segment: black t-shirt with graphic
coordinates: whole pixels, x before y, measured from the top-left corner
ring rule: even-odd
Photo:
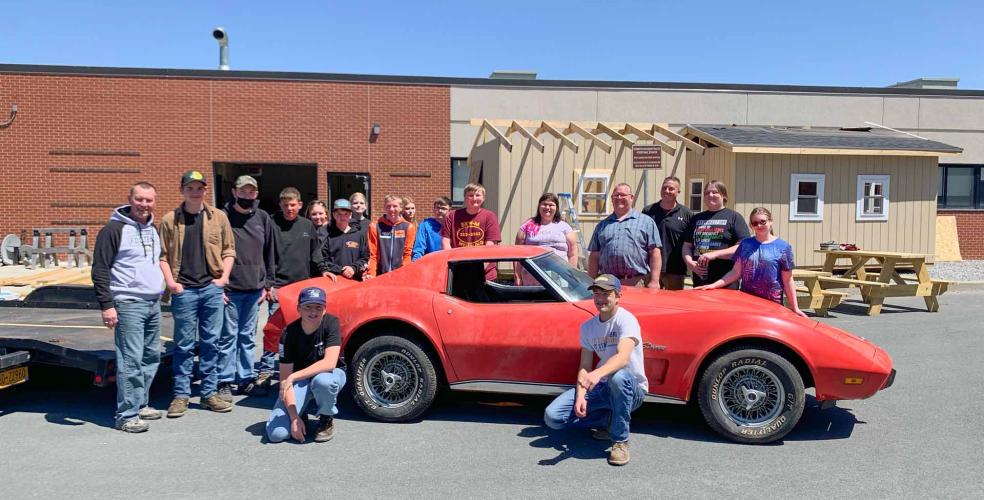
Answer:
[[[301,319],[296,320],[286,327],[282,335],[280,345],[280,364],[289,363],[293,365],[293,371],[296,372],[310,366],[324,357],[324,351],[329,347],[340,346],[340,325],[338,319],[333,315],[325,314],[317,331],[310,334],[305,333],[301,324]],[[344,361],[340,353],[336,368],[344,369]]]
[[[212,277],[209,273],[207,267],[203,237],[203,226],[202,222],[203,212],[192,214],[182,210],[185,225],[181,253],[181,259],[179,273],[177,281],[184,286],[194,288],[200,288],[206,286],[212,281]]]
[[[704,211],[693,216],[687,229],[684,234],[684,242],[692,243],[693,247],[692,258],[698,259],[700,255],[713,251],[724,249],[736,245],[743,239],[751,235],[748,227],[742,216],[730,208],[723,208],[717,211]],[[724,277],[733,267],[733,261],[729,259],[715,259],[709,263],[707,276],[703,279],[696,275],[693,276],[694,287],[712,283]]]

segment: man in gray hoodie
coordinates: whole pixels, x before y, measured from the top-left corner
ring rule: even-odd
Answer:
[[[155,187],[148,182],[140,182],[130,187],[129,203],[114,210],[108,223],[98,234],[93,257],[92,278],[104,325],[114,330],[117,371],[117,395],[116,428],[131,433],[147,431],[149,427],[146,420],[161,419],[161,412],[148,406],[149,390],[160,361],[160,297],[165,285],[159,262],[161,244],[153,223],[152,214],[156,197]]]

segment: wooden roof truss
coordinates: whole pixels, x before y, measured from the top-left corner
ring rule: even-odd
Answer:
[[[543,133],[548,133],[574,152],[578,153],[579,147],[569,136],[576,135],[591,143],[596,147],[610,153],[613,146],[600,135],[604,135],[630,146],[639,141],[633,140],[628,136],[635,136],[640,140],[652,142],[661,146],[669,154],[674,156],[681,147],[703,155],[706,148],[684,136],[689,130],[682,133],[672,130],[666,123],[628,123],[596,122],[508,120],[486,119],[471,119],[471,125],[480,127],[479,133],[488,132],[510,151],[512,151],[512,143],[509,138],[517,132],[527,139],[540,152],[544,152],[544,145],[539,138]],[[505,127],[505,132],[500,131],[498,127]]]

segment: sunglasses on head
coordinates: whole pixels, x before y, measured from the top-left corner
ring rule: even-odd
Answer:
[[[753,221],[749,224],[753,227],[765,226],[767,225],[769,221],[767,220],[760,220],[756,221]]]

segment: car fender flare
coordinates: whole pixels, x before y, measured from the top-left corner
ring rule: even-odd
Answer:
[[[809,372],[801,375],[807,375],[810,382],[815,381],[816,370],[814,365],[804,353],[786,339],[786,335],[782,335],[775,332],[751,332],[730,335],[706,350],[702,356],[695,358],[693,363],[688,367],[681,381],[681,394],[685,395],[687,401],[691,400],[696,390],[695,384],[701,372],[710,362],[711,356],[718,352],[750,341],[762,344],[770,344],[777,345],[793,353],[798,359],[788,360],[798,369],[804,368]],[[804,376],[804,381],[808,380]]]

